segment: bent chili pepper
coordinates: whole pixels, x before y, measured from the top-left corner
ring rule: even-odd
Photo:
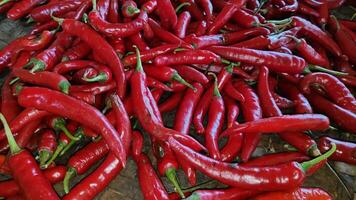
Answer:
[[[175,31],[174,31],[176,35],[180,38],[185,38],[187,30],[187,28],[190,22],[191,18],[191,16],[189,12],[187,11],[185,11],[181,13],[178,18],[177,25],[175,27]]]
[[[227,2],[224,6],[220,12],[209,26],[207,32],[207,34],[211,35],[214,34],[218,33],[218,32],[229,20],[234,14],[246,1],[235,1],[231,2]]]
[[[271,199],[280,200],[287,200],[291,199],[302,198],[306,200],[331,200],[333,199],[328,193],[323,190],[319,188],[299,188],[289,191],[283,191],[264,193],[255,197],[251,199],[254,200],[267,200]]]
[[[285,95],[286,94],[294,103],[294,111],[298,114],[302,114],[311,113],[313,112],[312,108],[310,104],[306,98],[298,89],[298,88],[291,84],[285,81],[284,82],[280,82],[279,87]]]
[[[324,137],[319,138],[318,145],[319,149],[323,152],[325,152],[331,148],[331,143],[336,144],[337,149],[335,153],[330,157],[331,160],[335,160],[345,162],[354,165],[356,164],[356,144],[351,142],[343,141],[324,136]]]
[[[52,156],[57,146],[56,136],[54,132],[51,130],[47,129],[42,132],[40,138],[38,145],[38,150],[39,156],[40,166],[44,166],[45,164]]]
[[[14,5],[7,13],[7,18],[14,20],[17,20],[26,15],[34,8],[44,2],[42,1],[44,0],[31,0],[29,1],[20,1],[15,4]]]
[[[83,58],[88,55],[91,51],[90,47],[84,42],[82,40],[79,44],[75,45],[70,48],[63,54],[62,61],[75,60],[79,60]]]
[[[181,51],[174,54],[172,53],[170,54],[160,55],[154,58],[154,64],[158,66],[166,65],[170,65],[199,64],[205,64],[220,63],[222,62],[220,57],[214,53],[211,52],[206,50],[184,50],[186,51]]]
[[[7,121],[13,122],[11,121],[18,116],[21,111],[21,109],[18,104],[16,98],[13,94],[11,90],[10,83],[12,78],[13,78],[10,74],[5,80],[1,88],[1,111],[5,117]],[[0,134],[0,140],[4,139],[5,137],[4,133]],[[15,132],[17,131],[12,131]]]
[[[126,153],[119,136],[117,132],[101,113],[95,108],[88,105],[79,100],[72,97],[67,96],[58,92],[50,90],[45,88],[35,87],[29,87],[23,89],[20,93],[18,100],[20,105],[27,107],[34,107],[42,110],[46,110],[52,113],[58,114],[86,125],[103,136],[110,148],[120,161],[120,163],[124,166],[126,162]],[[81,116],[84,112],[89,116],[92,118],[84,118]],[[70,108],[77,108],[75,109],[68,109]],[[92,123],[93,120],[96,123]]]
[[[283,164],[265,167],[243,167],[236,164],[221,162],[215,160],[197,153],[181,144],[171,137],[169,141],[172,150],[186,161],[209,177],[216,179],[225,184],[231,186],[246,189],[252,189],[265,191],[269,191],[285,189],[291,189],[300,186],[306,177],[305,172],[313,166],[326,159],[336,150],[336,146],[335,146],[325,154],[315,159],[301,163],[294,162],[290,162]],[[287,178],[288,181],[279,181],[279,180]]]
[[[37,164],[31,153],[26,150],[21,149],[17,144],[7,123],[6,120],[2,114],[0,114],[0,119],[4,127],[7,138],[10,146],[11,154],[8,159],[8,163],[10,168],[12,172],[13,177],[23,193],[27,199],[59,199],[56,193],[52,187],[50,183],[43,174]],[[29,187],[30,184],[33,187]]]

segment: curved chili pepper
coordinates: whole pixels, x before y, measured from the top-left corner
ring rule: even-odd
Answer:
[[[32,0],[30,1],[21,1],[16,3],[7,13],[7,18],[14,20],[20,19],[22,17],[26,15],[34,8],[44,2],[42,1],[44,0]]]
[[[237,133],[239,134],[230,135],[227,142],[223,148],[221,150],[221,160],[224,162],[230,162],[234,160],[240,151],[243,144],[243,134],[241,133]]]
[[[48,181],[52,184],[55,184],[63,180],[65,174],[66,168],[63,166],[56,166],[51,168],[50,168],[43,171],[43,174]],[[6,181],[0,182],[0,186],[2,189],[0,192],[0,196],[3,197],[10,197],[21,193],[20,189],[16,182],[13,180],[8,180],[10,181]]]
[[[311,90],[310,88],[312,84],[316,84],[322,88],[327,94],[331,99],[333,101],[338,105],[351,111],[352,112],[356,113],[356,100],[349,89],[339,80],[335,77],[331,75],[324,73],[318,72],[320,73],[315,73],[309,74],[302,79],[300,83],[300,87],[303,92],[307,94],[311,94]]]
[[[245,29],[247,30],[242,30],[230,33],[226,33],[222,34],[224,39],[224,44],[231,44],[242,41],[250,37],[270,34],[270,32],[268,29],[261,27],[254,27],[256,28]]]
[[[108,123],[106,119],[98,110],[93,107],[84,104],[80,101],[71,97],[65,95],[58,92],[47,89],[38,87],[32,87],[30,88],[24,88],[20,93],[18,100],[20,105],[27,107],[33,107],[38,108],[42,110],[47,110],[53,113],[55,113],[79,122],[89,127],[102,135],[112,151],[118,158],[124,167],[126,159],[126,153],[121,141],[115,129]],[[85,112],[91,118],[83,118],[81,115]],[[70,107],[75,109],[67,109]],[[93,120],[96,123],[92,123]],[[37,99],[40,98],[40,101]]]
[[[285,95],[286,94],[294,103],[294,109],[297,114],[313,113],[312,108],[305,96],[298,90],[298,88],[291,84],[287,82],[281,82],[281,84],[279,84],[279,87]]]
[[[213,21],[209,26],[207,32],[207,34],[211,35],[214,34],[218,33],[218,32],[230,19],[234,14],[246,1],[238,1],[230,3],[228,2],[227,2],[216,17]]]
[[[318,146],[322,152],[324,152],[331,148],[331,143],[337,144],[336,145],[337,149],[335,153],[329,158],[332,160],[336,160],[348,163],[354,165],[356,164],[356,145],[355,143],[343,141],[324,136],[324,137],[319,138],[318,145]]]
[[[32,157],[31,153],[26,150],[21,149],[17,144],[7,123],[6,120],[2,114],[0,114],[0,120],[2,121],[8,141],[10,146],[11,154],[8,159],[8,163],[10,168],[12,172],[13,177],[21,189],[26,198],[31,199],[59,199],[56,193],[52,187],[50,183],[43,174],[37,165],[36,160]],[[30,184],[33,187],[29,187]]]
[[[336,150],[335,145],[333,145],[334,148],[322,156],[310,161],[305,162],[300,164],[296,162],[290,162],[278,165],[265,167],[243,167],[236,164],[221,162],[215,160],[197,153],[181,144],[171,137],[169,141],[171,147],[174,152],[183,158],[193,166],[208,176],[218,180],[224,184],[245,189],[251,189],[268,191],[286,189],[291,189],[301,185],[306,176],[305,172],[310,168],[316,164],[327,158]],[[287,181],[278,181],[282,179],[287,178]]]
[[[79,60],[85,57],[90,54],[91,50],[90,48],[85,42],[81,41],[81,42],[76,45],[75,45],[70,48],[63,54],[62,61]]]
[[[162,28],[157,22],[150,18],[148,19],[148,23],[150,27],[154,33],[155,36],[161,40],[169,44],[184,44],[184,40],[183,42],[179,37],[176,36],[172,33]]]
[[[271,70],[278,72],[283,72],[295,74],[300,73],[303,71],[306,65],[305,60],[299,57],[281,53],[248,49],[243,48],[231,47],[216,46],[214,47],[209,47],[208,49],[213,52],[231,61],[249,63],[247,64],[264,65]]]
[[[163,113],[169,112],[175,109],[176,109],[180,102],[183,97],[184,92],[177,92],[173,94],[170,97],[160,104],[158,106],[160,112]]]
[[[63,183],[64,187],[64,191],[68,194],[69,190],[69,182],[72,177],[76,175],[80,175],[85,173],[91,166],[97,162],[104,156],[109,152],[109,148],[105,141],[103,140],[99,140],[101,141],[90,143],[83,148],[77,152],[69,159],[67,164],[68,168]]]
[[[13,96],[10,85],[9,84],[11,81],[12,77],[10,74],[5,80],[1,88],[1,111],[5,117],[8,121],[12,122],[13,119],[16,118],[21,111],[21,109],[18,104],[15,96]],[[5,136],[3,132],[0,137],[0,141],[1,140],[5,138]],[[15,132],[17,131],[12,131]]]
[[[267,48],[270,43],[269,39],[266,37],[262,35],[263,36],[258,36],[248,40],[232,45],[232,47],[236,47],[252,49],[257,49],[262,50],[267,49]]]
[[[44,130],[41,135],[40,138],[38,145],[38,149],[39,155],[40,166],[43,166],[46,162],[51,157],[55,150],[57,146],[56,136],[54,132],[48,129],[46,130]]]
[[[291,191],[283,191],[264,193],[255,197],[251,199],[256,200],[266,200],[270,199],[281,200],[286,200],[298,198],[302,198],[306,200],[331,200],[333,199],[328,193],[323,190],[319,188],[298,188]]]
[[[174,54],[172,53],[170,54],[160,55],[154,58],[154,64],[158,66],[167,65],[172,65],[193,64],[205,64],[220,63],[222,62],[220,57],[214,53],[211,52],[206,50],[188,50],[184,51],[181,51]]]
[[[175,27],[175,34],[180,38],[185,38],[187,30],[187,28],[190,22],[191,18],[191,16],[189,12],[187,11],[183,11],[178,17],[177,25]]]
[[[225,189],[221,189],[201,190],[197,190],[192,193],[188,198],[185,199],[190,200],[209,200],[218,199],[223,200],[234,199],[238,200],[239,199],[245,199],[253,196],[259,193],[258,191],[246,190],[238,188],[229,188]]]
[[[29,83],[42,86],[46,86],[53,89],[60,91],[66,94],[68,94],[70,85],[69,81],[63,76],[59,74],[52,72],[47,71],[32,73],[30,71],[23,69],[15,69],[11,72],[23,81]]]
[[[146,82],[148,87],[150,87],[163,90],[169,92],[173,92],[173,89],[165,84],[153,78],[149,77],[147,77]]]
[[[74,85],[70,87],[70,93],[75,92],[90,92],[94,95],[101,94],[108,91],[115,89],[116,85],[114,81],[111,81],[107,83],[91,83],[84,85]]]
[[[131,18],[135,16],[139,13],[140,13],[140,10],[137,8],[137,4],[133,1],[131,0],[130,0],[123,2],[123,4],[121,6],[121,11],[123,16],[127,18]]]
[[[150,0],[148,1],[143,4],[142,3],[141,9],[149,14],[156,10],[157,6],[157,0]]]
[[[174,65],[176,66],[172,66],[183,78],[187,80],[192,81],[198,82],[202,84],[206,84],[210,81],[209,80],[204,74],[197,70],[192,67],[191,67],[187,65]],[[194,88],[194,85],[193,86]]]
[[[176,26],[178,20],[177,17],[176,13],[171,1],[167,0],[157,0],[157,6],[156,10],[162,26],[167,30],[172,29]]]
[[[12,66],[11,68],[14,69],[22,68],[24,66],[29,62],[34,52],[32,52],[24,51],[20,53],[16,61]]]
[[[142,37],[143,36],[139,33],[132,35],[129,37],[130,41],[140,49],[145,50],[149,50],[150,48],[146,43]]]
[[[114,75],[116,84],[117,92],[120,97],[124,97],[126,92],[126,86],[125,75],[122,64],[119,58],[113,48],[107,43],[105,39],[87,25],[78,21],[70,19],[65,19],[63,20],[59,20],[63,30],[70,34],[74,35],[78,37],[85,42],[91,47],[95,54],[96,54],[102,58],[112,71],[113,75]],[[82,33],[85,32],[85,34]]]

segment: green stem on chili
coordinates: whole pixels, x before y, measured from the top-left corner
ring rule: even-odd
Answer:
[[[176,192],[182,197],[180,198],[185,198],[185,196],[178,182],[176,174],[176,170],[173,168],[171,168],[166,171],[166,176],[173,185],[175,190],[176,190]]]
[[[2,123],[5,130],[5,132],[8,142],[10,148],[11,154],[16,154],[22,151],[21,149],[16,142],[14,137],[8,124],[5,118],[1,112],[0,114],[0,119]]]
[[[185,2],[183,3],[182,3],[176,7],[175,12],[178,13],[179,13],[182,8],[186,6],[190,6],[191,4],[189,2]]]
[[[332,143],[331,145],[332,145],[331,149],[324,154],[323,154],[320,156],[311,160],[301,163],[300,162],[301,167],[304,171],[305,172],[306,172],[311,168],[317,164],[331,156],[336,150],[336,144]]]

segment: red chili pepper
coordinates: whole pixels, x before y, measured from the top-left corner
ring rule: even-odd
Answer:
[[[209,46],[219,45],[223,45],[224,44],[224,40],[223,35],[220,34],[216,35],[205,35],[197,37],[193,34],[190,35],[184,38],[184,41],[190,44],[195,48],[198,49],[202,49]]]
[[[183,97],[184,92],[177,92],[173,94],[167,99],[162,103],[158,105],[159,109],[160,112],[163,113],[169,112],[175,109],[176,109],[180,102]]]
[[[124,167],[126,159],[126,153],[121,141],[115,129],[110,125],[106,119],[98,110],[93,107],[83,104],[78,100],[55,91],[43,88],[37,87],[33,87],[31,88],[24,88],[21,92],[18,99],[20,105],[27,107],[33,107],[38,108],[42,110],[47,110],[53,113],[55,113],[71,119],[86,125],[95,131],[101,134],[104,138],[113,152],[118,158]],[[84,113],[91,117],[90,119],[81,117],[81,115]],[[70,107],[75,109],[65,109]],[[41,101],[36,100],[40,97]],[[91,122],[95,121],[95,123]]]
[[[75,45],[70,48],[63,54],[62,61],[79,60],[85,57],[90,54],[91,50],[90,48],[85,42],[81,41],[81,42],[76,45]]]
[[[332,150],[322,156],[310,161],[299,164],[296,162],[290,162],[278,165],[265,167],[243,167],[235,164],[220,162],[197,153],[181,144],[172,138],[170,138],[169,141],[172,150],[186,161],[206,175],[223,183],[230,186],[246,189],[265,190],[265,191],[287,189],[291,189],[301,185],[306,176],[305,172],[311,167],[330,156],[336,149],[334,145]],[[287,181],[278,181],[282,179],[287,178]]]
[[[354,125],[356,122],[356,114],[335,104],[324,98],[323,97],[316,94],[310,94],[312,95],[307,95],[308,100],[316,111],[322,113],[326,115],[335,123],[343,129],[344,129],[351,132],[351,133],[355,133],[356,129]]]
[[[53,21],[45,22],[47,23],[42,23],[34,25],[32,31],[31,30],[30,34],[33,35],[41,33],[46,30],[54,30],[57,26],[58,28],[58,24],[57,22],[52,20]]]
[[[182,4],[181,5],[185,3],[186,4],[185,8],[192,16],[194,18],[197,20],[202,20],[203,18],[203,11],[202,13],[195,1],[191,0],[180,0],[178,1]]]
[[[125,0],[121,6],[121,11],[123,16],[127,18],[131,18],[135,16],[139,13],[140,13],[140,11],[137,7],[137,5],[134,1],[130,0],[126,1]]]
[[[259,191],[246,190],[238,188],[229,188],[225,189],[219,189],[201,190],[197,190],[192,193],[188,198],[185,199],[190,200],[209,200],[218,199],[222,200],[235,199],[237,200],[241,199],[245,199],[253,196],[259,193]]]
[[[5,80],[5,81],[2,86],[1,91],[1,111],[5,117],[8,121],[12,122],[13,119],[16,118],[21,111],[21,109],[18,104],[15,95],[14,97],[9,84],[11,81],[12,77],[10,74]],[[0,140],[4,139],[4,133],[2,133],[0,139]]]
[[[316,18],[319,18],[319,13],[308,5],[303,2],[299,2],[298,11],[298,13],[306,15],[309,15]]]
[[[9,1],[11,2],[7,1],[6,4],[4,4],[0,5],[0,13],[4,13],[8,11],[15,3],[16,2]]]
[[[195,35],[199,37],[199,36],[203,36],[206,32],[208,27],[208,23],[204,20],[200,20],[199,23],[196,28],[194,32]]]
[[[323,152],[327,152],[326,151],[331,148],[331,143],[336,144],[337,149],[335,153],[330,157],[330,160],[336,160],[348,163],[354,165],[356,164],[356,145],[355,143],[343,141],[324,136],[319,139],[318,144],[319,149]]]
[[[338,77],[344,84],[348,86],[355,87],[356,85],[356,77],[352,76],[342,76]]]
[[[174,29],[175,31],[175,35],[176,35],[180,38],[185,38],[188,25],[189,25],[191,18],[191,16],[189,12],[187,11],[185,11],[181,13],[178,18],[177,24]]]
[[[271,35],[268,36],[269,43],[268,47],[270,48],[268,49],[276,49],[281,47],[282,46],[286,45],[292,41],[292,37],[294,37],[301,31],[301,27],[294,27],[294,28],[281,32],[277,34]]]
[[[236,31],[238,32],[226,33],[222,34],[224,38],[224,44],[231,44],[242,41],[250,37],[270,34],[270,32],[268,29],[261,27],[255,27],[257,28],[252,28],[244,30]]]
[[[111,0],[110,3],[109,10],[107,18],[109,22],[114,23],[118,23],[120,20],[119,5],[119,1],[117,0]]]
[[[147,77],[146,83],[148,87],[159,89],[169,92],[173,92],[173,89],[165,84],[153,78]]]
[[[157,0],[157,13],[159,17],[161,25],[167,30],[172,29],[176,26],[177,22],[177,16],[174,8],[171,1],[167,0]]]
[[[245,100],[244,96],[239,92],[235,89],[231,81],[228,81],[224,87],[223,90],[226,94],[227,95],[235,100],[242,102],[246,101]]]
[[[353,31],[355,31],[356,29],[356,23],[354,21],[344,20],[339,20],[339,23],[343,25],[344,26],[345,26]]]
[[[262,50],[267,49],[267,48],[270,43],[269,39],[267,37],[263,36],[258,36],[251,39],[232,45],[232,47],[236,47],[252,49],[257,49]]]
[[[66,170],[67,169],[63,166],[56,166],[51,168],[50,168],[43,171],[43,174],[48,181],[52,184],[55,184],[63,180]],[[6,181],[0,182],[0,186],[2,189],[0,192],[0,196],[3,197],[10,197],[21,193],[20,189],[16,182],[13,180],[8,180],[10,181]]]
[[[0,120],[2,121],[8,141],[10,146],[11,154],[8,158],[8,163],[12,173],[12,175],[16,182],[27,199],[59,199],[56,193],[52,187],[50,183],[43,174],[39,168],[35,160],[32,156],[31,153],[26,150],[21,149],[17,144],[7,123],[6,120],[2,114],[0,114]]]
[[[26,15],[34,8],[44,2],[42,1],[44,0],[32,0],[30,1],[22,1],[18,2],[12,6],[12,7],[7,13],[7,18],[14,20],[20,19],[22,17]]]
[[[94,95],[101,94],[105,92],[113,90],[116,86],[115,82],[111,81],[112,82],[104,83],[92,83],[84,85],[74,85],[70,87],[70,93],[75,92],[90,92]]]
[[[275,165],[282,164],[294,161],[299,162],[310,160],[310,158],[304,154],[297,152],[282,152],[280,153],[276,153],[264,155],[260,157],[252,159],[245,163],[242,163],[241,166],[271,166]]]
[[[296,56],[285,54],[274,52],[256,50],[233,47],[228,47],[216,46],[214,47],[209,47],[208,49],[213,52],[229,60],[237,62],[242,62],[250,64],[260,65],[264,65],[271,70],[278,72],[295,73],[293,74],[301,73],[304,69],[306,65],[305,61],[301,58]]]
[[[298,88],[291,84],[287,82],[280,82],[279,87],[285,95],[286,94],[294,103],[294,107],[295,113],[302,114],[309,113],[313,113],[312,108],[305,96],[298,90]]]
[[[209,80],[204,74],[190,66],[186,65],[174,65],[176,66],[172,66],[185,80],[193,82],[193,81],[198,82],[202,84],[206,84],[210,81]],[[194,88],[194,85],[193,86]]]
[[[179,37],[176,36],[172,33],[162,28],[157,22],[150,18],[148,19],[148,23],[154,33],[155,36],[162,41],[167,43],[170,44],[180,44],[178,45],[184,44],[184,40],[183,42]]]
[[[13,64],[11,68],[14,69],[22,68],[24,66],[29,62],[34,53],[35,52],[24,51],[22,52],[21,52],[17,58],[16,62]]]
[[[132,35],[129,37],[130,41],[140,49],[145,50],[149,50],[150,48],[146,43],[142,37],[140,33],[138,33],[133,35]]]
[[[144,140],[142,134],[138,131],[133,131],[132,134],[132,138],[133,138],[132,142],[131,155],[133,158],[133,160],[137,161],[142,153],[142,149],[144,144],[143,145]]]
[[[206,50],[187,50],[179,52],[172,54],[174,53],[162,55],[157,56],[154,60],[154,64],[158,66],[167,65],[171,65],[192,64],[205,64],[220,63],[222,62],[220,57],[214,53],[211,52]]]
[[[146,65],[145,64],[144,69],[147,75],[160,81],[164,82],[177,81],[187,86],[188,87],[193,88],[193,86],[184,80],[178,73],[175,69],[165,66],[160,66]]]
[[[72,34],[78,37],[89,45],[94,52],[96,54],[101,57],[112,71],[114,76],[117,87],[117,92],[120,97],[125,96],[126,91],[126,87],[125,76],[122,63],[116,53],[113,49],[105,40],[105,39],[87,25],[78,21],[73,20],[69,19],[63,19],[60,23],[64,31],[70,34]],[[82,33],[85,32],[85,34]]]
[[[143,5],[142,3],[141,10],[142,10],[148,13],[149,14],[156,10],[157,6],[157,0],[148,0],[150,1],[146,1]]]
[[[53,154],[57,146],[56,136],[54,132],[51,130],[47,129],[42,132],[38,143],[38,148],[39,156],[40,166],[43,166]]]
[[[311,91],[310,86],[314,84],[316,84],[322,88],[327,94],[330,99],[338,105],[351,111],[352,112],[356,112],[356,100],[349,89],[339,80],[335,77],[331,75],[324,73],[319,72],[321,73],[315,73],[309,74],[303,78],[301,82],[300,83],[300,87],[303,92],[309,95]]]
[[[328,193],[323,190],[319,188],[298,188],[293,190],[287,191],[283,191],[264,193],[255,197],[251,199],[254,200],[267,200],[271,199],[280,200],[287,200],[291,199],[302,198],[306,200],[331,200],[333,199]]]
[[[89,68],[84,68],[79,70],[75,72],[71,78],[71,82],[74,82],[80,84],[84,84],[89,83],[84,79],[91,79],[97,76],[98,74],[98,73],[94,68],[88,67]]]

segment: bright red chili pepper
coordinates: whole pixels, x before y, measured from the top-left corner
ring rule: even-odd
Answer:
[[[184,7],[192,16],[192,17],[196,19],[197,20],[201,20],[205,17],[203,17],[203,11],[202,13],[195,1],[191,0],[179,0],[179,3],[184,4],[185,2],[186,6]]]
[[[317,18],[319,17],[319,13],[308,5],[303,2],[299,2],[298,11],[300,14],[309,15],[313,17]]]
[[[74,85],[70,87],[70,93],[75,92],[90,92],[94,95],[101,94],[108,91],[115,89],[116,85],[114,81],[110,81],[112,82],[104,83],[92,83],[84,85]]]
[[[204,35],[197,37],[193,34],[190,35],[184,38],[184,41],[190,44],[195,48],[198,49],[202,49],[209,46],[219,45],[223,45],[224,44],[224,40],[223,35],[219,34],[215,35]]]
[[[7,77],[1,88],[1,111],[5,117],[8,121],[12,122],[13,119],[16,118],[21,111],[21,109],[18,104],[15,95],[14,97],[9,84],[11,81],[12,77],[11,75]],[[0,140],[4,139],[4,135],[5,136],[2,132],[0,139]]]
[[[213,14],[213,6],[210,0],[198,0],[197,2],[199,6],[201,6],[208,21],[209,20],[212,18]]]
[[[129,37],[130,41],[140,49],[145,50],[149,50],[150,48],[146,43],[142,37],[143,36],[139,33],[132,35]]]
[[[267,37],[263,36],[258,36],[251,39],[232,45],[232,47],[238,47],[242,48],[255,49],[262,50],[267,49],[267,48],[270,43],[269,39]]]
[[[234,199],[238,200],[241,199],[245,199],[253,196],[259,193],[259,191],[246,190],[238,188],[229,188],[225,189],[219,189],[201,190],[197,190],[192,193],[188,198],[185,199],[190,200],[211,200],[218,199],[223,200]]]
[[[135,161],[137,161],[142,153],[142,149],[144,144],[143,145],[144,140],[142,134],[138,131],[133,131],[132,134],[132,138],[133,138],[132,142],[131,155]]]
[[[169,112],[177,108],[178,105],[180,104],[181,100],[183,97],[184,92],[175,92],[175,93],[170,96],[170,97],[160,104],[158,106],[160,112],[163,113]]]
[[[44,2],[42,1],[44,0],[31,0],[29,1],[21,1],[16,3],[7,13],[7,18],[14,20],[20,19],[22,17],[26,15],[34,8]]]
[[[167,65],[198,64],[205,64],[220,63],[222,62],[220,56],[216,55],[216,54],[206,50],[184,50],[186,51],[181,51],[174,54],[172,53],[170,54],[160,55],[154,58],[154,64],[158,66]]]
[[[155,36],[162,41],[167,43],[170,44],[180,44],[178,45],[184,44],[184,40],[183,42],[179,37],[176,36],[172,33],[162,28],[157,22],[150,18],[148,19],[148,23],[150,27],[154,33]]]
[[[296,189],[287,191],[283,191],[264,193],[255,197],[251,199],[254,200],[267,200],[271,199],[280,200],[285,200],[296,199],[301,198],[307,200],[331,200],[333,199],[328,193],[323,190],[319,188],[298,188]]]
[[[40,166],[43,166],[53,154],[57,146],[56,136],[54,132],[52,130],[48,129],[43,131],[42,131],[38,144],[38,148],[39,156]]]
[[[194,32],[195,35],[199,37],[204,35],[205,34],[208,27],[208,23],[204,20],[200,20],[198,23],[198,24]]]
[[[294,109],[295,113],[302,114],[309,113],[313,113],[312,108],[305,96],[299,91],[297,87],[287,82],[280,82],[280,84],[278,86],[286,96],[292,100],[293,100],[294,104]]]
[[[177,16],[174,8],[171,1],[167,0],[157,0],[157,6],[156,10],[162,26],[167,30],[172,29],[176,26],[177,22]]]
[[[130,0],[126,1],[125,0],[121,6],[121,12],[123,16],[127,18],[131,18],[135,16],[139,13],[140,13],[140,11],[137,7],[137,5],[134,1]]]
[[[352,112],[356,113],[356,100],[349,89],[339,80],[335,77],[331,75],[324,73],[319,72],[317,73],[313,73],[309,74],[302,79],[300,83],[300,87],[303,92],[307,94],[311,94],[311,86],[316,84],[324,90],[330,99],[338,105],[351,111]]]
[[[231,44],[242,41],[248,38],[255,36],[266,35],[270,34],[270,32],[268,29],[261,27],[255,27],[257,28],[252,28],[244,30],[242,30],[230,33],[226,33],[222,34],[224,38],[224,44]]]
[[[191,18],[191,16],[189,12],[187,11],[185,11],[181,13],[178,18],[177,24],[174,29],[175,30],[175,34],[180,38],[185,38],[187,30],[187,28],[190,22]]]
[[[147,86],[153,88],[159,89],[169,92],[173,92],[173,89],[165,84],[153,78],[149,77],[147,77],[146,82]]]
[[[279,153],[275,153],[264,155],[260,157],[252,159],[245,163],[242,163],[241,166],[271,166],[285,163],[294,161],[299,162],[310,160],[310,158],[304,154],[297,152],[283,152]]]
[[[75,72],[71,78],[71,82],[74,82],[78,84],[84,84],[89,83],[85,80],[95,78],[98,74],[98,73],[94,68],[88,67],[89,68],[84,68],[79,70]]]
[[[330,157],[330,160],[336,160],[348,163],[354,165],[356,164],[356,145],[355,143],[343,141],[324,136],[324,137],[319,138],[318,145],[319,149],[323,152],[324,152],[331,148],[331,143],[332,143],[336,144],[337,149],[335,153]]]
[[[90,54],[91,50],[90,47],[84,42],[82,40],[79,44],[75,45],[70,48],[63,54],[62,61],[79,60],[85,57]]]
[[[173,68],[186,80],[193,82],[193,81],[198,82],[202,84],[207,84],[209,81],[209,79],[201,72],[197,70],[190,66],[186,65],[176,65],[171,67]]]

